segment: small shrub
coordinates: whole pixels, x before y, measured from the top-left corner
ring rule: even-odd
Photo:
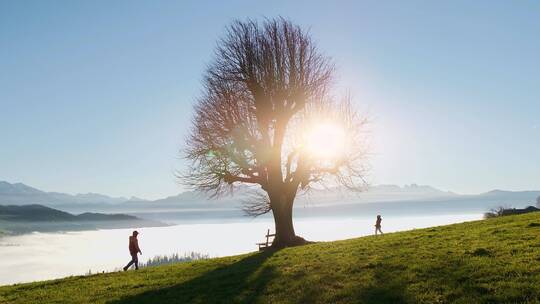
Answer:
[[[473,256],[491,256],[491,252],[488,250],[484,248],[476,248],[472,253]]]
[[[151,258],[147,261],[140,264],[140,267],[148,267],[175,263],[188,262],[196,260],[206,259],[210,258],[208,254],[203,254],[195,252],[190,252],[192,253],[187,253],[183,255],[176,253],[172,255],[168,256],[164,255]]]

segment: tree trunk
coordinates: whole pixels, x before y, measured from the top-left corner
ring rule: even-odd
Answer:
[[[286,195],[281,194],[279,195],[272,195],[270,198],[270,202],[275,223],[275,233],[276,235],[273,242],[272,247],[276,248],[280,248],[305,244],[306,240],[296,235],[294,229],[292,217],[294,197],[289,199]]]

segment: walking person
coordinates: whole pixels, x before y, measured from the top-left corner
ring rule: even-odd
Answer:
[[[128,270],[130,266],[135,265],[135,269],[138,270],[138,256],[139,252],[142,256],[142,253],[139,247],[137,237],[139,233],[137,231],[133,231],[132,236],[129,237],[129,251],[132,258],[130,262],[123,268],[124,272]]]
[[[382,219],[381,215],[377,215],[377,217],[375,227],[375,235],[377,235],[379,231],[382,236],[383,233],[381,229],[381,225]]]

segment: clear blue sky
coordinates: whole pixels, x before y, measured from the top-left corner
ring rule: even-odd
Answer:
[[[225,26],[233,19],[272,17],[280,15],[310,29],[321,49],[334,59],[338,67],[337,91],[350,91],[361,109],[371,116],[372,153],[370,181],[374,183],[421,183],[463,193],[476,193],[498,188],[514,190],[540,189],[540,2],[536,1],[335,1],[229,1],[221,3],[208,1],[0,1],[0,180],[24,183],[47,190],[72,193],[87,192],[154,198],[175,194],[183,190],[176,182],[172,172],[185,164],[177,158],[188,130],[193,102],[201,90],[201,75]]]

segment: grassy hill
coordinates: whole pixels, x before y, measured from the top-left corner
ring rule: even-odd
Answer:
[[[104,274],[4,287],[0,287],[0,303],[268,303],[540,303],[540,212],[390,234],[379,237],[372,236],[342,241],[315,244],[272,252],[259,253],[149,268],[134,272]]]

